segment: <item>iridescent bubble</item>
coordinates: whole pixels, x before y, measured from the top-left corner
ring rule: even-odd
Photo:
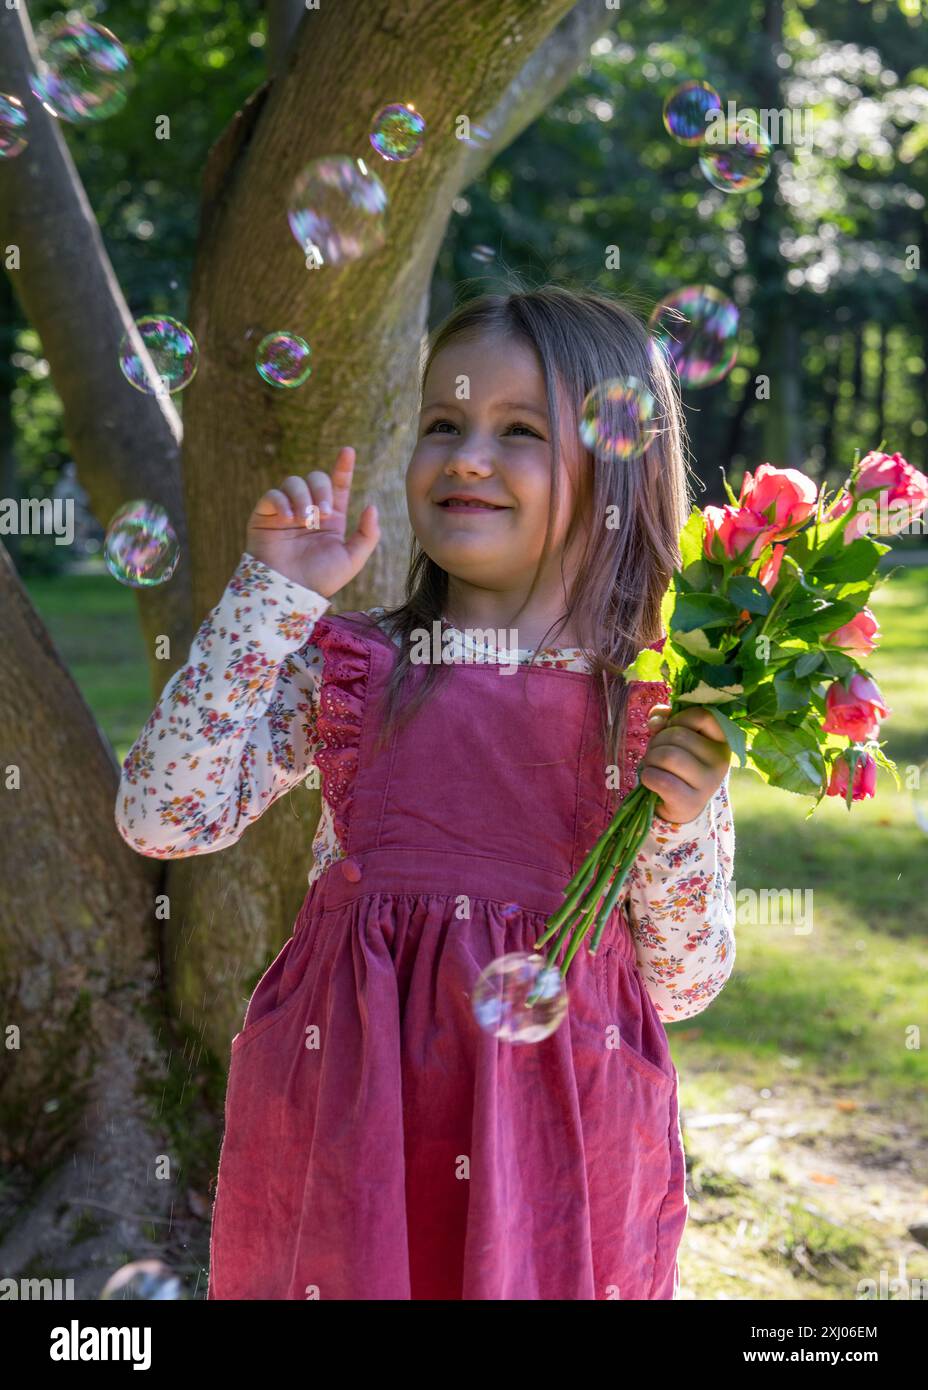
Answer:
[[[310,359],[311,347],[301,336],[284,332],[275,332],[265,336],[259,344],[256,353],[256,367],[259,374],[269,384],[276,387],[294,388],[303,384],[311,373]]]
[[[513,953],[495,959],[480,973],[472,995],[472,1008],[479,1027],[499,1039],[515,1043],[532,1043],[544,1040],[556,1030],[566,1013],[568,1001],[563,977],[557,966],[548,967],[543,957],[537,954]],[[534,995],[536,1001],[527,1005],[527,1000]]]
[[[659,348],[676,371],[682,384],[695,389],[712,385],[724,378],[736,362],[739,312],[734,303],[714,287],[703,285],[687,287],[661,300],[652,311],[649,322],[654,344]]]
[[[141,588],[157,586],[171,579],[179,559],[179,543],[165,509],[160,504],[144,499],[134,499],[119,509],[110,520],[104,543],[104,560],[111,574],[120,582],[130,587]]]
[[[710,184],[727,193],[744,193],[760,186],[769,175],[771,167],[771,142],[767,133],[756,121],[744,119],[727,123],[724,130],[725,141],[715,144],[711,131],[699,157],[699,167]]]
[[[123,335],[119,352],[120,367],[128,382],[143,393],[156,395],[177,393],[188,385],[197,371],[199,351],[192,333],[180,320],[165,316],[151,315],[138,319],[135,325],[151,360],[155,374],[153,378],[142,355],[135,346],[129,333]]]
[[[100,1300],[129,1300],[133,1301],[180,1300],[185,1297],[179,1276],[162,1262],[155,1260],[143,1260],[130,1263],[120,1268],[109,1278],[100,1294]]]
[[[0,93],[0,159],[10,159],[20,154],[27,147],[28,139],[23,133],[28,123],[28,118],[20,100],[15,96]]]
[[[382,108],[373,119],[369,140],[373,147],[384,159],[395,162],[408,160],[416,155],[421,149],[425,120],[411,104],[393,103]]]
[[[683,145],[690,146],[701,144],[706,138],[708,117],[710,112],[723,109],[721,100],[716,90],[707,83],[698,81],[689,81],[674,89],[665,100],[662,113],[664,127],[674,140]]]
[[[37,71],[29,76],[30,89],[52,115],[73,123],[105,119],[117,112],[125,105],[132,79],[131,63],[125,48],[111,32],[102,26],[81,20],[58,27],[41,46]]]
[[[581,442],[598,458],[607,462],[620,462],[641,456],[659,432],[653,421],[655,404],[653,395],[644,384],[634,377],[611,379],[597,385],[587,395],[582,405],[579,428]]]
[[[334,264],[363,257],[380,248],[384,241],[384,214],[387,204],[386,190],[377,176],[369,171],[363,160],[340,156],[329,156],[312,161],[298,175],[291,190],[288,213],[288,220],[293,234],[306,256],[317,253],[323,264]]]

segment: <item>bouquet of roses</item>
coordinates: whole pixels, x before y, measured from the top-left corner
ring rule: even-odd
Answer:
[[[873,795],[878,765],[898,776],[878,739],[881,720],[889,713],[876,683],[860,661],[873,649],[879,628],[866,603],[876,582],[879,557],[890,548],[868,537],[867,531],[896,532],[928,508],[928,479],[897,454],[870,453],[854,465],[850,478],[832,497],[799,471],[761,465],[754,476],[747,472],[738,498],[725,482],[729,505],[693,510],[679,538],[680,564],[662,603],[663,648],[642,650],[623,674],[627,680],[665,681],[670,689],[671,715],[690,703],[710,707],[741,766],[749,766],[771,785],[816,798],[812,811],[825,794],[845,796],[847,803]],[[555,938],[544,968],[551,967],[566,942],[562,977],[589,930],[594,953],[652,822],[659,796],[640,783],[631,791],[565,891],[565,903],[548,921],[536,948]]]

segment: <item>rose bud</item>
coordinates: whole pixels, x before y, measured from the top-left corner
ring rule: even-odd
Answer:
[[[750,551],[750,561],[756,560],[776,533],[776,528],[763,518],[745,508],[737,508],[727,505],[721,508],[710,505],[705,507],[706,529],[704,552],[708,559],[723,563],[746,559]]]
[[[881,634],[878,622],[869,608],[865,607],[850,621],[826,636],[823,640],[850,654],[861,657],[870,654]]]
[[[825,731],[857,741],[865,740],[878,734],[880,721],[890,713],[875,682],[868,677],[855,672],[846,684],[841,681],[834,681],[828,688],[826,696],[826,717],[823,724]]]
[[[852,795],[852,800],[856,801],[874,797],[876,788],[877,772],[877,764],[872,755],[866,754],[856,762]],[[846,798],[850,773],[850,765],[843,753],[834,761],[826,795]]]

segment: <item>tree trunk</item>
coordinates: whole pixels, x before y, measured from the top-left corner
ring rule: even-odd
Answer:
[[[180,421],[173,403],[140,392],[129,385],[118,366],[119,343],[134,321],[118,285],[96,221],[57,120],[49,115],[29,91],[27,76],[35,61],[35,45],[25,5],[13,10],[0,6],[0,91],[18,94],[29,115],[29,145],[20,156],[3,164],[4,195],[0,200],[0,248],[18,247],[21,268],[7,272],[25,316],[39,334],[56,391],[62,400],[67,437],[93,513],[104,527],[120,505],[141,496],[165,506],[185,554],[186,534],[179,470]],[[169,584],[137,592],[140,618],[148,652],[153,693],[158,693],[165,679],[165,663],[155,659],[154,638],[169,635],[172,654],[186,652],[191,636],[190,571],[182,561]],[[74,349],[82,343],[94,344],[92,354]]]
[[[0,606],[0,649],[17,657],[0,663],[0,798],[4,870],[0,912],[0,1016],[4,1045],[0,1078],[0,1163],[9,1167],[0,1202],[0,1267],[8,1277],[33,1271],[74,1278],[77,1297],[96,1297],[106,1276],[131,1252],[133,1259],[150,1248],[147,1217],[167,1227],[171,1206],[176,1200],[176,1162],[169,1139],[155,1120],[143,1089],[163,1086],[167,1063],[153,1030],[157,967],[152,902],[162,867],[133,854],[118,837],[113,818],[118,771],[110,750],[28,601],[4,548],[0,546],[4,602]],[[26,1171],[35,1183],[46,1183],[40,1203],[7,1229]],[[157,1155],[167,1155],[173,1177],[156,1181],[153,1166]]]
[[[331,468],[339,445],[354,445],[358,459],[349,530],[368,499],[377,501],[383,540],[360,576],[335,598],[333,612],[393,602],[400,596],[411,543],[402,479],[416,433],[418,359],[427,321],[429,287],[453,197],[490,156],[454,138],[458,115],[489,126],[497,143],[518,133],[531,108],[568,79],[589,39],[612,18],[606,10],[586,4],[552,45],[526,59],[570,5],[558,0],[526,8],[493,0],[459,0],[439,6],[406,1],[363,8],[330,6],[305,16],[284,75],[270,83],[237,133],[215,146],[204,180],[204,215],[191,296],[191,324],[200,345],[202,365],[185,402],[184,474],[196,614],[200,619],[218,599],[244,547],[244,524],[260,494],[289,474]],[[273,808],[221,855],[170,863],[169,986],[174,1005],[202,1011],[207,1043],[223,1058],[240,1023],[248,987],[290,931],[306,887],[312,832],[319,814],[319,793],[300,789]],[[360,154],[383,180],[390,196],[385,247],[365,260],[309,271],[287,224],[287,193],[296,175],[311,158],[328,153]],[[313,348],[313,375],[299,391],[274,391],[254,371],[254,347],[264,334],[281,328],[304,335]],[[397,99],[412,101],[428,121],[423,150],[409,163],[387,164],[372,152],[368,139],[371,117],[382,104]],[[461,61],[446,62],[449,32]],[[240,988],[228,989],[229,970],[241,971]]]
[[[16,493],[17,470],[11,398],[15,372],[10,359],[13,348],[18,316],[14,299],[6,277],[0,277],[0,500],[14,497]],[[14,562],[19,549],[19,536],[12,534],[4,538]]]
[[[878,328],[879,337],[878,344],[878,371],[875,392],[875,403],[876,426],[874,437],[875,447],[882,449],[885,442],[884,438],[886,407],[887,357],[890,349],[889,338],[889,333],[884,323],[879,323]]]

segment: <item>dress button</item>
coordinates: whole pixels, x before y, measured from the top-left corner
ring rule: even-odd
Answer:
[[[354,858],[347,858],[342,863],[342,872],[345,878],[350,882],[356,882],[360,881],[362,871],[360,866]]]

